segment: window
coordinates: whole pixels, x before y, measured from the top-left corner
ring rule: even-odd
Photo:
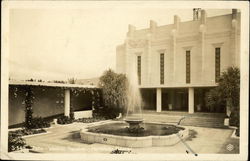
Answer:
[[[220,73],[220,48],[215,48],[215,82],[218,82],[219,81]]]
[[[190,66],[191,66],[190,62],[191,64],[190,59],[190,50],[187,50],[186,53],[186,83],[190,83],[190,77],[191,73],[190,72]]]
[[[138,81],[139,86],[141,83],[141,56],[137,56],[137,69]]]
[[[161,53],[160,56],[160,84],[164,84],[164,53]]]

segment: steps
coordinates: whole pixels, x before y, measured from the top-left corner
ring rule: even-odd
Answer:
[[[187,118],[182,121],[180,125],[189,126],[196,126],[203,127],[220,128],[226,128],[228,127],[224,126],[224,118],[210,118],[194,117],[189,117],[191,118]]]
[[[186,115],[177,115],[163,114],[155,113],[157,114],[147,113],[145,114],[143,114],[145,121],[150,122],[158,122],[171,123],[175,123],[177,124],[180,120],[180,125],[187,126],[196,126],[200,127],[219,128],[227,128],[227,126],[224,126],[224,117],[222,114],[221,117],[217,116],[214,116],[214,117],[210,115],[206,116],[203,115],[199,116],[190,114]],[[181,118],[186,117],[183,119]]]

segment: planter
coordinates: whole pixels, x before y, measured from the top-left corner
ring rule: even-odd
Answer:
[[[53,119],[53,123],[51,124],[57,125],[57,119]]]
[[[201,105],[199,103],[197,106],[197,111],[201,111]]]
[[[225,126],[229,126],[229,118],[225,118],[224,120],[224,124]]]
[[[92,118],[93,117],[92,112],[92,110],[87,110],[85,111],[75,111],[74,114],[75,119],[84,118]]]
[[[172,110],[173,109],[172,104],[168,104],[169,111],[170,110]]]

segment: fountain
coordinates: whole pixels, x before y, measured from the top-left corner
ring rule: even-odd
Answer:
[[[138,76],[136,70],[137,69],[135,65],[137,63],[132,63],[134,64],[129,71],[129,73],[127,73],[128,81],[128,87],[127,96],[128,96],[127,111],[126,116],[124,120],[126,122],[129,124],[129,131],[131,132],[139,130],[137,129],[142,129],[140,126],[140,125],[143,121],[142,111],[141,106],[142,98],[141,100],[141,95],[139,90],[138,81]]]
[[[128,100],[127,105],[127,112],[125,117],[123,121],[113,121],[97,124],[83,128],[80,133],[81,139],[88,143],[98,143],[114,145],[126,147],[143,147],[160,146],[164,146],[173,145],[177,143],[182,139],[186,138],[188,135],[188,129],[178,125],[159,123],[149,123],[145,122],[143,118],[141,106],[142,102],[141,96],[138,84],[138,80],[136,72],[136,66],[130,66],[129,73],[127,73],[128,81],[129,81],[127,91]]]

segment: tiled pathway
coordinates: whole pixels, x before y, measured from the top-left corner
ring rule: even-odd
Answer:
[[[33,146],[35,151],[41,152],[52,153],[58,152],[61,153],[69,152],[74,153],[104,153],[109,154],[113,150],[117,149],[124,150],[130,150],[134,153],[186,153],[187,148],[180,142],[174,146],[160,147],[138,148],[127,148],[108,145],[100,144],[89,144],[83,143],[80,139],[79,131],[82,127],[88,125],[83,123],[74,123],[67,125],[55,125],[51,128],[47,129],[49,133],[41,135],[28,137],[24,139],[26,139],[27,144]],[[187,139],[186,142],[192,149],[195,153],[238,153],[238,148],[239,140],[230,138],[233,131],[232,129],[207,128],[197,127],[193,127],[189,126],[190,132],[194,137],[191,139]],[[228,151],[226,148],[229,143],[233,144],[234,147],[232,151]]]

